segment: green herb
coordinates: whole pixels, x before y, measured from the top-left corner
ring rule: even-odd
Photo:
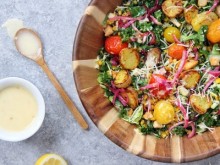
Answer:
[[[129,10],[133,18],[134,17],[138,17],[143,15],[146,11],[147,10],[143,7],[141,6],[137,6],[135,7],[130,7]]]
[[[129,28],[121,29],[119,30],[120,34],[121,37],[123,42],[129,41],[131,36],[133,36],[133,35],[135,32],[132,27],[127,27]]]
[[[99,72],[97,81],[101,84],[109,84],[111,82],[112,78],[108,73],[109,72]]]
[[[194,41],[196,45],[202,45],[206,44],[206,35],[208,28],[209,27],[205,25],[203,26],[202,26],[198,32],[196,32],[193,34],[192,35],[184,34],[181,36],[181,40],[184,42],[191,40],[192,40]]]
[[[179,126],[175,127],[172,131],[173,135],[174,134],[182,137],[183,136],[187,134],[186,129],[182,126]]]

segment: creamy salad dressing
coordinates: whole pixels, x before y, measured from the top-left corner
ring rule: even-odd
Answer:
[[[27,90],[24,88],[20,86],[12,86],[4,89],[0,91],[0,129],[6,130],[7,131],[11,131],[15,132],[24,130],[31,123],[35,117],[37,113],[38,107],[37,102],[33,95]]]
[[[7,29],[7,32],[9,36],[13,39],[14,38],[17,31],[24,27],[23,22],[24,21],[14,18],[13,19],[9,19],[1,26]]]
[[[22,34],[18,34],[20,35],[16,38],[14,39],[18,40],[16,42],[20,52],[24,55],[28,57],[32,58],[36,56],[40,55],[41,51],[41,42],[39,42],[39,40],[37,36],[30,32],[22,32]]]

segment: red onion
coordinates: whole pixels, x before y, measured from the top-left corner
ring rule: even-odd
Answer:
[[[181,103],[179,99],[177,102],[177,105],[180,109],[184,117],[184,128],[187,128],[189,123],[189,117],[186,110]]]
[[[209,71],[208,73],[216,77],[220,76],[220,71]]]
[[[118,57],[113,57],[110,61],[110,62],[113,66],[117,66],[119,64],[119,60]]]
[[[140,32],[134,24],[132,24],[132,27],[137,33],[142,34],[144,33]]]
[[[195,59],[193,59],[197,61],[199,59],[199,55],[198,48],[194,48],[193,50],[195,54]]]
[[[154,16],[151,15],[149,16],[151,21],[157,25],[162,25],[162,23],[157,20]]]
[[[149,98],[148,97],[148,102],[147,100],[148,106],[148,111],[147,109],[148,113],[152,108],[151,102]]]
[[[195,123],[193,122],[188,125],[191,126],[192,130],[192,131],[188,136],[188,138],[192,138],[194,135],[195,137],[196,131]]]
[[[172,34],[173,40],[174,38],[175,43],[183,45],[185,44],[183,43],[177,39],[176,35],[174,34]]]
[[[146,36],[144,35],[149,36],[151,35],[151,39],[148,44],[151,45],[157,44],[156,43],[156,38],[155,34],[151,31],[149,31],[145,33],[142,35]]]
[[[116,21],[121,20],[125,21],[134,20],[134,18],[133,17],[121,16],[116,16],[112,18],[109,18],[110,21]]]
[[[219,4],[220,0],[214,0],[213,5],[210,9],[209,8],[208,14],[213,11],[214,11],[218,4]]]
[[[136,20],[131,20],[129,21],[125,24],[121,27],[123,28],[126,28],[133,24]]]
[[[170,132],[176,127],[180,125],[184,124],[184,121],[180,121],[182,122],[179,122],[175,124],[169,128],[169,132]]]
[[[154,84],[149,84],[140,88],[140,90],[142,90],[154,88],[159,86],[159,84],[157,83],[152,83]]]
[[[128,101],[127,101],[120,95],[118,95],[118,98],[120,102],[121,102],[123,106],[127,106]]]
[[[216,79],[216,77],[211,77],[207,84],[206,84],[204,88],[203,93],[205,93],[211,85]]]
[[[152,14],[161,8],[161,6],[159,4],[159,0],[156,0],[154,6],[148,10],[148,16],[152,15]]]
[[[176,82],[176,81],[180,75],[183,69],[186,62],[188,56],[186,51],[184,51],[182,57],[181,62],[176,74],[175,74],[174,78],[172,82],[174,85]]]

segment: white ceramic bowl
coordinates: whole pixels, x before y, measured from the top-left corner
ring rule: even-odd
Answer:
[[[0,139],[2,140],[14,142],[25,140],[33,135],[38,131],[42,124],[45,116],[45,103],[41,93],[40,92],[37,87],[28,81],[20,78],[14,77],[8,77],[10,78],[1,79],[0,82],[0,90],[1,90],[8,87],[18,85],[23,87],[29,91],[36,99],[38,106],[38,111],[36,116],[27,128],[21,131],[17,132],[9,132],[4,130],[0,130]]]

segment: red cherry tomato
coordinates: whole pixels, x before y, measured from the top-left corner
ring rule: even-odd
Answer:
[[[159,74],[153,74],[150,79],[149,84],[153,84],[156,83],[158,84],[158,86],[150,89],[150,91],[155,97],[160,98],[166,98],[169,94],[170,91],[168,91],[166,85],[161,83],[157,81],[155,77],[157,77],[161,79],[166,81],[168,79],[164,76]]]
[[[118,55],[122,49],[126,48],[128,47],[128,43],[123,43],[121,37],[119,36],[110,36],[112,37],[108,37],[105,41],[105,48],[107,52],[114,55]]]

